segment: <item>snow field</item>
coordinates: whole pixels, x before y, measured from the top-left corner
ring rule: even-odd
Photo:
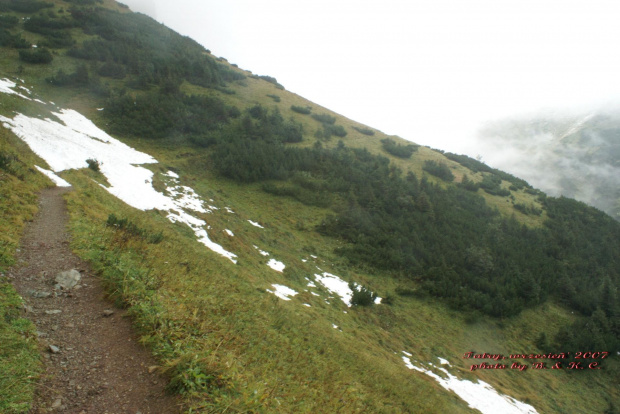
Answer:
[[[444,368],[439,368],[430,363],[429,365],[445,374],[446,378],[436,374],[432,370],[419,367],[413,364],[410,358],[412,354],[402,351],[405,356],[401,357],[407,368],[426,374],[436,380],[442,387],[455,393],[471,407],[485,414],[538,414],[535,408],[530,405],[520,402],[506,395],[500,394],[490,385],[482,381],[476,383],[466,380],[461,380],[451,374]],[[442,358],[438,358],[442,365],[449,365],[448,361]]]

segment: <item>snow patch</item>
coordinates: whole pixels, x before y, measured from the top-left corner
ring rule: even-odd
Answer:
[[[263,229],[265,228],[258,223],[251,220],[248,220],[248,222],[254,226],[259,228]]]
[[[448,360],[447,362],[447,360],[440,357],[438,357],[438,359],[441,365],[446,365],[451,366],[449,362]]]
[[[259,254],[261,254],[263,256],[268,256],[271,254],[267,252],[260,249],[258,246],[254,245],[253,246],[254,248],[258,250]]]
[[[296,291],[286,286],[277,284],[272,284],[276,291],[272,291],[268,289],[266,290],[271,293],[282,299],[288,301],[292,299],[290,298],[298,294]]]
[[[0,79],[0,92],[8,94],[16,95],[25,99],[30,100],[32,99],[28,97],[17,92],[10,88],[15,88],[16,84],[5,77],[4,79]]]
[[[274,259],[272,259],[267,263],[267,267],[268,266],[274,270],[281,272],[285,269],[285,265],[281,262]]]
[[[444,388],[454,392],[472,408],[478,410],[484,414],[494,414],[498,413],[507,414],[538,414],[535,408],[530,405],[520,402],[511,397],[499,393],[490,385],[482,381],[476,383],[466,380],[461,380],[451,374],[443,368],[437,368],[448,378],[444,378],[427,369],[419,367],[413,364],[408,356],[403,356],[402,358],[407,368],[412,369],[425,374],[433,378]],[[412,355],[403,351],[404,354],[411,356]],[[440,358],[440,361],[448,362]]]
[[[338,277],[338,276],[325,272],[321,275],[317,274],[314,275],[317,281],[322,285],[330,292],[334,294],[339,296],[344,303],[349,307],[351,307],[352,290],[349,288],[348,283]]]
[[[225,207],[225,209],[228,213],[233,214],[235,214],[235,212],[231,209],[229,207]]]
[[[71,187],[71,184],[55,174],[51,171],[44,169],[36,165],[35,164],[35,168],[36,168],[42,173],[52,180],[58,187]]]
[[[100,168],[110,185],[106,190],[132,207],[142,210],[158,209],[168,212],[168,220],[187,224],[194,232],[199,242],[208,248],[236,263],[236,255],[210,240],[205,229],[206,222],[195,217],[184,211],[188,209],[198,212],[204,212],[200,199],[191,188],[179,186],[167,189],[176,199],[155,190],[152,185],[153,173],[139,164],[158,163],[155,159],[149,155],[138,151],[113,138],[98,128],[89,120],[74,110],[62,110],[52,114],[60,119],[65,125],[49,119],[32,118],[19,114],[12,119],[0,116],[0,121],[20,138],[56,172],[87,167],[86,159],[95,159],[100,162]],[[0,92],[14,84],[10,81],[0,80]]]
[[[234,235],[232,231],[228,229],[225,229],[224,232],[226,232],[229,236],[234,237]]]

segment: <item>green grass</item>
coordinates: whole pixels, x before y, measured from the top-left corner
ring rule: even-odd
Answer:
[[[37,191],[50,182],[31,167],[35,163],[46,166],[32,154],[24,144],[3,128],[0,132],[0,154],[10,161],[0,169],[0,412],[9,414],[18,413],[27,413],[32,401],[36,380],[41,370],[40,358],[33,324],[22,316],[22,299],[4,275],[8,267],[15,264],[15,254],[25,223],[32,219],[37,210]]]
[[[481,379],[514,398],[534,405],[541,412],[606,410],[606,402],[613,397],[608,385],[614,380],[603,372],[572,375],[552,372],[469,372],[469,363],[460,357],[467,351],[514,353],[537,352],[529,344],[543,331],[551,333],[574,316],[552,304],[529,310],[515,318],[499,321],[482,317],[475,323],[431,300],[396,296],[397,286],[416,288],[415,283],[396,279],[391,275],[351,267],[332,253],[339,241],[320,237],[311,229],[328,211],[263,193],[259,185],[246,186],[215,178],[192,159],[186,160],[151,146],[150,152],[181,172],[181,181],[190,185],[205,198],[213,198],[215,206],[230,206],[236,214],[219,212],[204,217],[212,228],[212,239],[240,256],[237,266],[205,249],[184,226],[171,226],[159,212],[138,212],[115,199],[87,178],[87,171],[71,172],[68,177],[78,188],[68,196],[77,253],[95,264],[119,304],[129,307],[144,341],[159,358],[171,379],[171,388],[185,395],[193,412],[332,412],[468,412],[464,403],[423,375],[406,369],[399,355],[403,349],[414,354],[415,361],[435,361],[438,356],[449,359],[460,378]],[[365,309],[348,309],[336,299],[328,304],[304,291],[305,277],[317,272],[315,266],[370,287],[381,295],[391,294],[397,298],[392,306],[381,305]],[[110,211],[151,232],[164,232],[164,241],[156,246],[104,226]],[[264,291],[273,283],[285,284],[301,293],[287,303]],[[283,275],[266,267],[266,259],[256,254],[253,243],[288,265]],[[265,229],[248,226],[247,219],[261,222]],[[319,256],[317,263],[300,261],[312,254]],[[236,233],[234,239],[223,234],[224,227]],[[587,384],[595,385],[586,396],[581,390]]]

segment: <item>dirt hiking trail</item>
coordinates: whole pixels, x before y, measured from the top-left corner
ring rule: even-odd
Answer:
[[[70,236],[67,231],[68,215],[65,201],[62,196],[68,189],[54,188],[42,191],[39,201],[39,213],[26,228],[17,257],[17,263],[8,274],[16,288],[25,301],[25,316],[35,323],[45,366],[43,375],[38,385],[31,413],[58,412],[76,414],[155,414],[180,413],[179,403],[176,398],[165,393],[166,380],[156,372],[156,363],[147,350],[139,344],[124,311],[117,309],[107,300],[100,282],[92,273],[87,265],[72,253],[69,246]],[[68,281],[62,281],[69,288],[58,288],[57,274],[73,269],[80,272],[68,272]]]

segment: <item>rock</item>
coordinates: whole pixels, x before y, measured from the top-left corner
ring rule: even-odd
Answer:
[[[103,312],[103,316],[105,317],[109,317],[113,315],[114,313],[114,311],[110,310],[104,310]]]
[[[49,345],[49,351],[54,354],[56,354],[60,353],[60,349],[57,347],[53,345]]]
[[[24,303],[23,308],[24,313],[34,313],[34,309],[30,306]]]
[[[158,369],[158,366],[149,366],[148,369],[149,374],[152,374],[154,372]]]
[[[47,298],[51,296],[52,295],[51,292],[37,291],[34,290],[30,292],[31,296],[35,298]]]
[[[44,312],[48,315],[51,315],[58,314],[62,312],[61,310],[49,310],[47,311]]]
[[[54,402],[51,407],[53,409],[59,409],[62,405],[62,400],[61,398],[57,398]]]
[[[71,289],[79,283],[81,279],[81,275],[79,271],[73,268],[72,270],[61,272],[56,276],[55,280],[56,284],[60,286],[63,289]]]

